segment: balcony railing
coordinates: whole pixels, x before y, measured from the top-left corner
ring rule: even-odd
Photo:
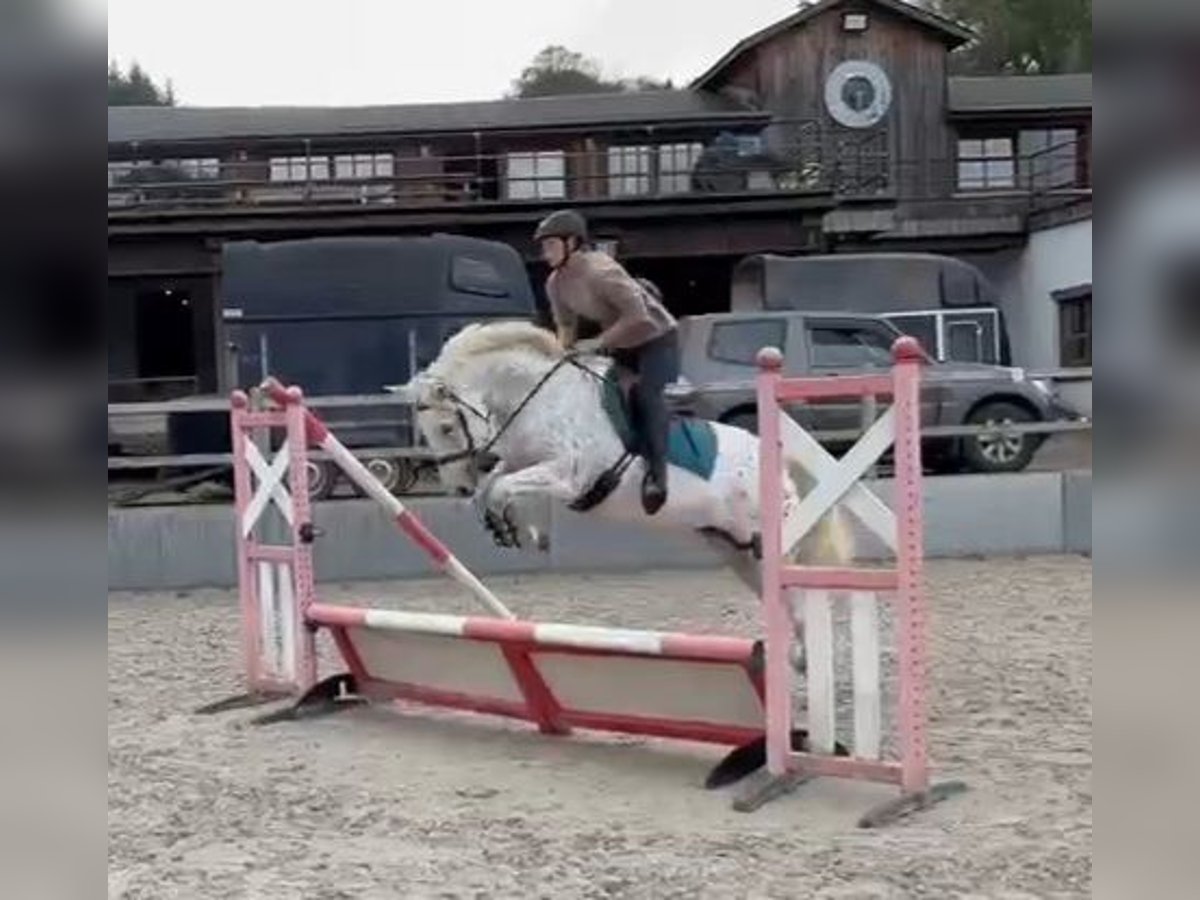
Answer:
[[[1006,194],[1023,198],[1090,194],[1090,178],[1075,165],[1066,172],[1062,159],[1083,159],[1080,153],[1062,154],[1059,146],[1009,161],[1004,184],[988,183],[985,189],[964,182],[958,158],[895,159],[889,151],[890,141],[886,130],[866,135],[829,134],[813,122],[778,121],[769,126],[770,140],[743,142],[747,136],[724,136],[706,145],[696,142],[621,144],[586,151],[544,150],[505,153],[407,156],[385,152],[307,151],[246,161],[200,160],[110,162],[109,207],[112,212],[205,209],[319,207],[418,208],[491,204],[539,204],[595,200],[623,202],[688,197],[730,198],[823,193],[846,199],[969,199]]]
[[[1047,212],[1090,200],[1092,196],[1091,161],[1090,141],[1077,139],[1051,145],[1024,158],[1023,179],[1030,192],[1030,212]]]
[[[162,167],[145,167],[137,177],[115,179],[108,189],[109,209],[305,206],[419,207],[450,204],[545,202],[569,198],[626,200],[704,194],[762,194],[825,190],[828,180],[817,162],[794,163],[786,160],[747,161],[739,165],[682,168],[648,166],[616,173],[588,171],[589,154],[563,153],[552,164],[515,175],[502,172],[512,156],[447,156],[430,159],[438,165],[424,167],[426,171],[406,171],[408,160],[397,157],[392,174],[332,178],[308,170],[298,177],[274,178],[258,163],[222,163],[219,178],[190,178]]]

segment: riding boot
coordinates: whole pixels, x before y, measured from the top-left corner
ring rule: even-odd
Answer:
[[[667,471],[669,416],[664,393],[665,386],[678,375],[677,337],[673,331],[640,346],[631,354],[639,379],[633,405],[636,411],[642,454],[646,464],[646,473],[642,482],[641,499],[645,513],[652,516],[660,511],[668,499]]]
[[[646,472],[643,478],[641,496],[643,508],[647,515],[654,515],[664,506],[668,499],[667,456],[668,415],[661,394],[649,394],[641,404],[641,452],[646,464]]]
[[[643,479],[641,491],[641,499],[644,512],[648,515],[653,516],[664,506],[668,499],[666,467],[647,460],[647,469]]]

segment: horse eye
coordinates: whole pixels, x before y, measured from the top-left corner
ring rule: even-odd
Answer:
[[[452,436],[455,430],[454,425],[449,423],[445,423],[440,426],[440,431],[443,436],[448,437]]]

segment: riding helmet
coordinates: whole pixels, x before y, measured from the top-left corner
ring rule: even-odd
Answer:
[[[587,223],[583,216],[574,210],[559,210],[547,215],[538,225],[532,239],[536,242],[549,237],[567,238],[574,237],[582,242],[587,240]]]

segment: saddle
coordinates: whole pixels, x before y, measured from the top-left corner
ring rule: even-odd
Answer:
[[[712,476],[717,454],[717,436],[711,422],[677,414],[671,414],[668,434],[667,461],[669,465],[690,471],[706,480]],[[602,406],[618,434],[628,454],[645,456],[641,424],[637,414],[636,393],[639,388],[636,376],[615,364],[606,376],[602,389]]]

